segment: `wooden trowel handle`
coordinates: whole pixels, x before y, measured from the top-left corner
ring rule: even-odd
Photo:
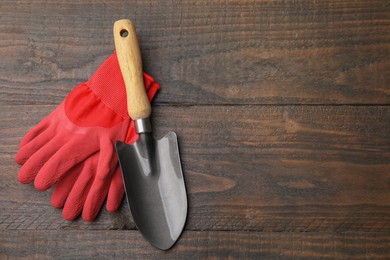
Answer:
[[[114,23],[114,38],[117,55],[118,60],[124,81],[126,87],[128,111],[129,115],[133,120],[147,118],[151,115],[151,106],[145,90],[143,75],[142,62],[139,44],[136,33],[136,29],[131,21],[127,19],[123,20],[119,20]]]

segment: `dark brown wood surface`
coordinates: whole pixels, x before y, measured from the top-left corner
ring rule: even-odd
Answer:
[[[390,259],[390,4],[386,0],[360,1],[285,1],[279,0],[247,1],[43,1],[1,1],[0,7],[0,258],[65,258],[69,259],[104,258],[153,258],[177,259],[188,258],[315,259]],[[77,83],[86,80],[113,51],[112,24],[120,18],[132,18],[138,29],[145,69],[161,83],[161,89],[153,104],[153,124],[156,137],[174,129],[178,134],[189,201],[188,220],[183,235],[174,248],[167,252],[159,251],[148,244],[137,231],[127,205],[123,202],[118,212],[110,215],[104,208],[95,222],[63,221],[61,211],[50,206],[50,192],[37,192],[32,185],[21,185],[16,178],[19,168],[13,160],[19,141],[26,132],[54,109]]]
[[[150,246],[137,231],[91,231],[87,232],[78,230],[64,231],[51,230],[47,231],[18,231],[13,231],[13,236],[9,237],[4,231],[0,231],[0,239],[7,251],[10,258],[34,258],[43,259],[47,258],[88,259],[92,258],[105,259],[120,258],[133,259],[137,258],[144,259],[202,259],[206,258],[219,259],[279,259],[283,258],[308,259],[387,259],[390,252],[389,244],[390,240],[388,234],[376,233],[342,233],[290,232],[286,233],[276,232],[241,232],[233,231],[229,232],[207,231],[185,231],[175,247],[166,252],[161,252]],[[78,242],[69,242],[76,239]]]

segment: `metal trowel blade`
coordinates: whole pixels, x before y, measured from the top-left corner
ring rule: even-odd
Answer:
[[[176,241],[183,230],[187,214],[187,197],[180,159],[177,137],[174,132],[170,132],[158,141],[154,139],[151,133],[143,133],[139,135],[139,139],[135,143],[130,145],[122,142],[116,142],[116,149],[123,177],[127,199],[136,225],[141,233],[150,243],[158,248],[165,250],[170,248]]]

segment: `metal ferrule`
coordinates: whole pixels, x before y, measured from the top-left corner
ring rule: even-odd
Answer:
[[[152,128],[151,126],[150,119],[148,118],[142,118],[144,119],[139,119],[135,120],[135,127],[136,131],[138,134],[143,133],[147,133],[152,132]]]

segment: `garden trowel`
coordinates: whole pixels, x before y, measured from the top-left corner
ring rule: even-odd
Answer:
[[[136,131],[140,136],[134,144],[128,144],[118,141],[115,146],[122,172],[127,199],[136,225],[141,233],[152,245],[164,250],[169,249],[179,237],[185,224],[187,213],[187,198],[180,160],[177,137],[174,132],[170,132],[160,139],[156,141],[152,135],[152,129],[150,121],[151,109],[150,103],[146,94],[144,85],[141,55],[135,28],[130,20],[120,20],[114,23],[114,36],[117,55],[120,67],[126,88],[128,110],[130,117],[134,120]]]

